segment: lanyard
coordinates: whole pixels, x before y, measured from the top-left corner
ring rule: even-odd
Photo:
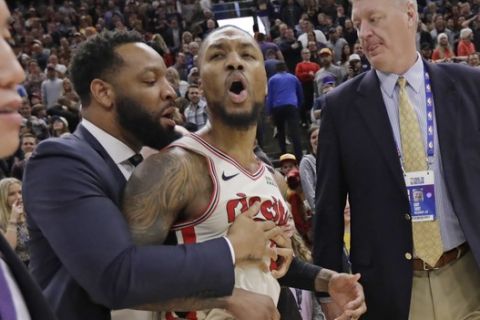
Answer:
[[[428,159],[434,156],[434,116],[433,111],[434,107],[433,94],[431,88],[430,77],[424,66],[424,80],[425,92],[426,100],[425,98],[426,106],[426,113],[427,135],[427,162],[428,164]],[[397,144],[397,150],[400,160],[402,160],[400,149]]]
[[[428,157],[434,157],[434,128],[433,113],[434,105],[433,96],[431,88],[430,78],[428,73],[424,67],[425,92],[426,96],[426,106],[427,138],[427,153]]]

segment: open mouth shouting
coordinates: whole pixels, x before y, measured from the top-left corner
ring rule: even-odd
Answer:
[[[232,78],[229,87],[228,95],[230,99],[233,103],[238,104],[242,103],[247,99],[248,95],[246,88],[247,88],[245,79],[238,74],[235,74]]]

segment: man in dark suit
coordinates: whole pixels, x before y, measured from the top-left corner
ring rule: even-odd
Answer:
[[[45,300],[39,287],[32,279],[24,265],[18,258],[2,235],[0,235],[0,319],[22,319],[45,320],[56,319]],[[19,131],[22,118],[17,112],[22,104],[22,101],[16,90],[17,85],[24,80],[25,75],[13,52],[8,44],[10,13],[5,2],[0,0],[0,118],[0,159],[13,154],[19,145]]]
[[[260,319],[272,319],[275,308],[272,302],[258,295],[232,295],[235,261],[247,258],[259,259],[265,254],[267,239],[278,234],[279,230],[270,223],[257,223],[245,215],[231,227],[226,237],[191,246],[135,246],[119,207],[123,187],[139,160],[138,152],[144,144],[158,150],[176,138],[173,119],[175,93],[165,78],[166,67],[162,59],[155,50],[143,43],[140,35],[130,32],[100,34],[91,38],[78,49],[70,67],[74,86],[81,99],[83,107],[83,119],[75,133],[64,138],[48,140],[39,145],[26,168],[23,192],[31,239],[31,270],[59,319],[73,320],[78,319],[101,320],[110,318],[110,310],[150,304],[142,308],[155,308],[155,304],[179,297],[224,297],[220,306],[231,311],[238,319],[242,319],[241,311],[245,305],[257,310]]]
[[[314,263],[340,271],[342,262],[343,208],[348,193],[351,211],[351,261],[353,271],[363,274],[361,281],[365,288],[368,311],[364,318],[369,320],[464,319],[478,319],[480,312],[480,227],[480,202],[475,191],[480,189],[480,114],[479,71],[452,64],[429,64],[421,59],[415,48],[415,33],[418,18],[416,0],[354,0],[352,15],[361,43],[374,70],[360,75],[327,94],[318,143],[315,238]],[[434,182],[419,184],[415,191],[411,184],[433,176]],[[420,167],[410,170],[413,153],[419,155],[415,161]],[[327,311],[334,311],[332,303],[325,303]],[[414,196],[425,190],[425,197]],[[412,144],[421,146],[412,152]],[[426,198],[430,199],[430,207],[426,208]],[[415,179],[403,179],[412,175]]]

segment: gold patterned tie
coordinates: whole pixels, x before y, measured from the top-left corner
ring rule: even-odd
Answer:
[[[409,172],[422,171],[427,170],[426,154],[417,116],[408,96],[406,88],[406,79],[400,76],[398,80],[399,89],[399,115],[401,143],[403,154],[403,159],[404,171]],[[420,258],[433,267],[443,253],[443,249],[438,218],[433,221],[413,222],[413,239],[416,256]]]

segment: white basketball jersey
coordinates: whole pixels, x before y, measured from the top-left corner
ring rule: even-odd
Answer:
[[[273,177],[273,169],[260,161],[258,170],[254,173],[250,173],[231,157],[209,144],[199,136],[192,133],[174,142],[170,147],[180,147],[204,156],[208,162],[209,172],[213,185],[213,191],[211,195],[209,204],[198,218],[192,221],[176,224],[172,228],[175,232],[176,237],[179,244],[197,243],[220,237],[225,236],[229,227],[238,215],[245,211],[256,202],[261,202],[261,207],[255,219],[260,220],[272,220],[278,225],[286,225],[289,213],[288,208]],[[237,265],[235,269],[235,287],[271,296],[276,304],[281,290],[277,280],[273,278],[270,272],[265,273],[256,265]],[[187,319],[218,319],[207,312],[188,313]],[[168,312],[161,318],[168,319],[179,319],[173,312]]]

